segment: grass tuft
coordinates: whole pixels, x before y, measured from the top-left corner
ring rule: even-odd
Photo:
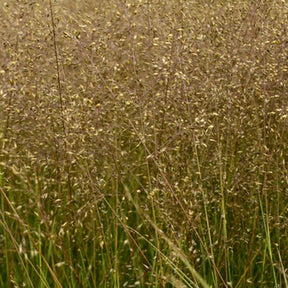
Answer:
[[[288,185],[288,125],[287,4],[283,1],[193,1],[141,1],[50,0],[46,1],[8,1],[0,5],[0,157],[0,287],[159,287],[216,287],[220,288],[287,287],[288,213],[287,189]]]

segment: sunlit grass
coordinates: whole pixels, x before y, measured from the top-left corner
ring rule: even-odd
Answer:
[[[288,246],[287,195],[288,115],[287,78],[287,4],[283,1],[177,1],[91,1],[53,1],[7,2],[0,4],[1,28],[0,75],[0,287],[246,287],[287,287]]]

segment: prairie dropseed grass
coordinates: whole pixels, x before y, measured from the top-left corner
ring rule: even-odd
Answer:
[[[46,1],[11,1],[0,4],[0,77],[0,287],[236,287],[287,287],[288,247],[287,197],[288,113],[287,79],[288,73],[287,19],[288,7],[285,1],[192,1],[175,0],[165,1],[92,1],[50,0]]]

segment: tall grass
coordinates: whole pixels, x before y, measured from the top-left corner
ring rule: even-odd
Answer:
[[[287,78],[288,74],[287,18],[288,8],[285,1],[141,1],[91,1],[10,1],[1,4],[0,93],[0,287],[247,287],[287,287],[288,246],[287,195],[288,115]]]

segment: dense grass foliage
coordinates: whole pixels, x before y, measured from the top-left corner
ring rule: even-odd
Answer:
[[[12,1],[0,2],[0,206],[0,287],[236,287],[287,287],[288,249],[288,86],[288,3],[279,0],[267,1],[104,0]]]

